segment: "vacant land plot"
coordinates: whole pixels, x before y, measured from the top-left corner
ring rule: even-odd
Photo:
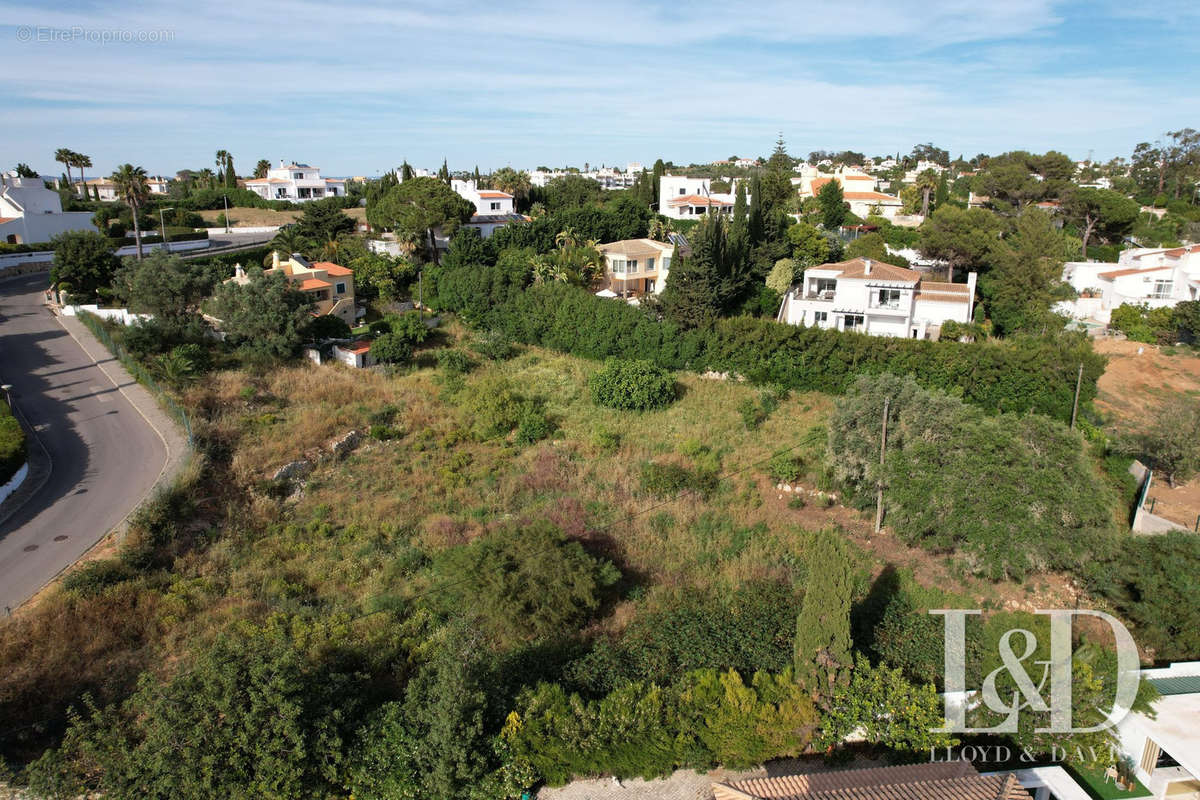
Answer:
[[[229,217],[233,227],[259,227],[284,225],[296,221],[303,213],[299,210],[276,210],[263,208],[236,207],[229,209]],[[225,212],[219,210],[206,210],[198,212],[210,225],[217,226],[217,217]],[[365,222],[365,208],[350,208],[344,212],[357,222]]]

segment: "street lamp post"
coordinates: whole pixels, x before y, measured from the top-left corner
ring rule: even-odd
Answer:
[[[225,225],[225,233],[227,234],[230,232],[228,203],[227,198],[227,194],[223,194],[224,213]]]
[[[160,228],[164,247],[169,254],[169,245],[165,229],[164,212],[167,210],[174,210],[174,207],[170,207],[164,208],[160,207]]]

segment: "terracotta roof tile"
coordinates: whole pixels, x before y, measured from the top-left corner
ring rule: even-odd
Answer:
[[[916,282],[920,280],[921,275],[917,271],[900,267],[876,260],[870,260],[870,274],[867,274],[867,265],[868,259],[856,258],[846,261],[821,265],[816,269],[829,270],[839,270],[841,278],[873,279],[891,281]]]
[[[313,268],[324,270],[328,275],[335,276],[348,276],[353,275],[353,271],[347,268],[332,262],[322,261],[313,263]]]
[[[761,778],[728,783],[713,783],[713,792],[716,800],[1027,800],[1029,796],[1012,774],[980,776],[968,763],[959,761]]]
[[[485,190],[478,193],[481,198],[500,199],[505,199],[503,198],[511,199],[513,195],[500,191]]]
[[[710,206],[729,206],[734,205],[727,201],[692,194],[674,198],[668,202],[668,205],[674,206],[687,205]]]
[[[1162,267],[1134,268],[1121,269],[1100,273],[1097,275],[1102,278],[1112,279],[1135,274],[1156,272],[1173,269],[1173,267],[1167,266],[1160,266]]]
[[[298,284],[298,288],[303,291],[314,290],[332,287],[330,283],[316,278],[308,278]]]

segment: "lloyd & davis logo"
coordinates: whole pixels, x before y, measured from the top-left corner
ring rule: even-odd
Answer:
[[[1033,613],[1050,617],[1049,659],[1031,661],[1037,681],[1025,664],[1039,649],[1035,632],[1022,628],[1009,629],[998,641],[998,653],[1002,664],[984,677],[979,695],[983,706],[1004,718],[992,727],[969,727],[967,723],[968,703],[953,703],[952,698],[966,697],[966,620],[968,615],[982,615],[979,609],[934,609],[928,613],[944,617],[945,643],[945,704],[946,726],[935,730],[940,733],[1013,733],[1018,731],[1019,713],[1024,710],[1048,715],[1048,726],[1035,729],[1037,733],[1090,733],[1108,728],[1120,721],[1117,715],[1133,706],[1139,686],[1139,663],[1137,647],[1124,625],[1111,615],[1096,610],[1038,610]],[[1077,616],[1090,616],[1106,622],[1114,634],[1117,659],[1116,689],[1113,707],[1106,712],[1107,720],[1095,725],[1073,728],[1072,703],[1072,619]],[[1016,688],[1004,697],[996,683],[1006,673]]]

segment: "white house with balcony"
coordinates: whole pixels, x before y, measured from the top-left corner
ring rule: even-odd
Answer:
[[[624,298],[634,298],[644,294],[660,294],[665,287],[675,248],[674,243],[665,243],[646,238],[641,238],[601,244],[596,248],[605,256],[605,287],[600,291]]]
[[[734,192],[722,193],[711,191],[711,180],[707,178],[693,178],[685,176],[663,175],[660,179],[660,194],[659,213],[673,219],[696,219],[709,214],[719,213],[732,214],[735,197]],[[734,184],[730,189],[737,189]]]
[[[11,171],[0,175],[0,242],[11,244],[29,244],[49,241],[53,236],[70,231],[94,231],[91,212],[63,212],[59,194],[46,188],[41,178],[24,178]]]
[[[1147,681],[1158,691],[1160,698],[1153,703],[1153,715],[1137,712],[1129,713],[1116,724],[1121,751],[1133,762],[1135,776],[1157,800],[1200,800],[1200,662],[1171,663],[1170,667],[1140,670],[1142,679]]]
[[[858,258],[847,261],[822,265],[805,271],[801,282],[786,293],[776,320],[790,324],[865,333],[872,335],[924,339],[937,337],[943,324],[948,321],[970,323],[973,315],[976,273],[970,273],[966,284],[927,281],[919,272],[864,258]]]
[[[465,226],[479,229],[482,238],[489,238],[497,228],[515,222],[527,222],[530,218],[515,211],[513,195],[497,190],[479,189],[474,180],[466,180],[452,179],[451,188],[462,197],[475,205],[475,213]]]
[[[245,188],[254,192],[264,199],[294,202],[306,202],[331,197],[344,196],[346,192],[346,183],[345,179],[325,178],[321,177],[319,168],[304,164],[292,163],[286,164],[281,160],[279,166],[268,169],[267,177],[245,180]]]
[[[1176,248],[1139,248],[1122,251],[1117,262],[1067,262],[1063,268],[1062,279],[1079,293],[1076,299],[1057,303],[1054,310],[1075,319],[1109,324],[1113,310],[1124,304],[1143,305],[1149,308],[1173,307],[1180,302],[1200,299],[1200,244]]]
[[[843,198],[852,213],[863,219],[870,215],[876,215],[891,220],[901,213],[903,204],[899,197],[878,191],[876,178],[855,168],[843,166],[831,174],[816,173],[812,174],[801,173],[798,180],[793,177],[792,182],[797,186],[799,198],[816,197],[824,186],[832,182],[837,182],[843,190]]]

